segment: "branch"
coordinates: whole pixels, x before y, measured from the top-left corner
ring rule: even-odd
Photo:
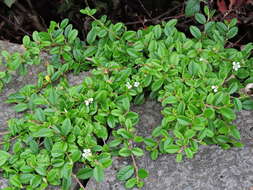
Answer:
[[[139,3],[149,18],[152,19],[151,15],[150,14],[145,7],[141,1],[142,0],[138,0]]]
[[[71,174],[76,181],[79,185],[81,188],[81,189],[85,190],[85,188],[75,174],[71,173],[73,174]]]
[[[17,27],[17,29],[21,31],[25,34],[31,37],[31,35],[20,27],[14,24],[13,22],[1,15],[0,14],[0,18],[4,20],[6,22],[16,27]]]
[[[45,31],[46,29],[46,27],[42,24],[44,23],[41,23],[39,18],[40,18],[39,14],[37,12],[34,8],[30,0],[26,0],[29,6],[30,7],[33,14],[31,17],[31,20],[32,18],[34,24],[37,29],[41,31]]]
[[[0,136],[7,135],[5,134],[9,134],[9,131],[3,131],[5,132],[0,132]]]
[[[172,8],[158,16],[151,19],[145,19],[142,21],[138,21],[128,22],[124,24],[127,25],[142,24],[148,23],[146,22],[150,22],[154,24],[160,23],[161,21],[169,19],[179,18],[184,16],[184,14],[176,15],[176,16],[165,17],[165,16],[171,13],[179,7],[180,6],[175,6],[177,7]],[[164,16],[165,18],[163,18]]]

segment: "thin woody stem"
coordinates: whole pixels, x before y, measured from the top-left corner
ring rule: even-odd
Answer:
[[[86,190],[82,183],[80,181],[74,173],[71,174],[75,180],[79,185],[81,188],[81,189]]]
[[[135,171],[135,175],[136,175],[137,182],[139,182],[138,170],[138,166],[137,166],[135,158],[133,154],[131,154],[131,156],[133,163]]]

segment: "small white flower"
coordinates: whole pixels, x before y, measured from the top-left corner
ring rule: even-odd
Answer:
[[[89,100],[85,100],[86,107],[87,106],[90,104]]]
[[[234,62],[231,64],[233,64],[233,68],[236,72],[241,66],[240,65],[240,62]]]
[[[218,86],[213,86],[215,85],[211,86],[211,87],[215,93],[216,92],[218,91]]]
[[[134,82],[134,87],[137,87],[141,84],[139,82]]]
[[[202,58],[200,58],[199,61],[201,61],[201,62],[205,60]]]
[[[132,88],[132,85],[128,82],[127,81],[126,86],[129,90],[130,89]]]
[[[84,149],[82,155],[83,158],[87,158],[91,156],[92,156],[91,150],[89,149]]]
[[[93,98],[90,98],[86,100],[85,101],[86,106],[87,106],[93,102]]]

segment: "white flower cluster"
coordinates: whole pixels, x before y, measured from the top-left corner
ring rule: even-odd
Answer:
[[[134,87],[137,87],[141,84],[139,82],[134,82]]]
[[[134,86],[135,87],[137,87],[141,84],[138,82],[134,82],[133,86],[128,82],[127,81],[126,86],[129,90],[130,89]]]
[[[86,100],[85,101],[86,106],[87,106],[93,102],[93,98],[90,98]]]
[[[130,89],[132,88],[132,85],[128,82],[127,81],[126,86],[129,90]]]
[[[87,158],[91,156],[92,156],[91,150],[89,149],[84,149],[82,155],[83,158]]]
[[[233,64],[233,68],[236,72],[241,66],[240,65],[240,62],[234,62],[231,64]]]
[[[215,85],[211,86],[211,87],[215,93],[216,92],[218,91],[218,86],[213,86]]]

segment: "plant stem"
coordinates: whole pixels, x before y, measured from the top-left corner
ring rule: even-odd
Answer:
[[[71,174],[75,180],[79,185],[81,188],[81,189],[85,190],[85,187],[83,185],[74,173]]]
[[[137,182],[139,182],[138,170],[138,166],[137,166],[135,158],[133,154],[131,154],[131,156],[133,163],[135,171],[135,175],[136,175]]]
[[[4,135],[9,134],[9,131],[3,131],[5,132],[0,132],[0,136]]]
[[[99,23],[104,29],[113,34],[116,38],[117,39],[119,40],[122,39],[118,36],[112,31],[108,28],[99,20],[94,17],[95,16],[90,15],[91,18]]]
[[[137,180],[137,184],[139,181],[138,170],[138,166],[137,166],[135,158],[133,154],[131,152],[131,156],[133,163],[135,171],[136,178]],[[131,150],[133,147],[133,143],[134,142],[130,141],[130,146]]]

